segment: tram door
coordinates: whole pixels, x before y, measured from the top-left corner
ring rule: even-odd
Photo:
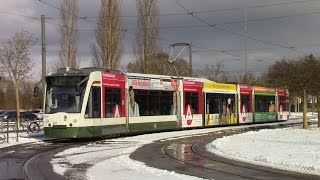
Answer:
[[[238,95],[239,101],[238,111],[239,115],[239,124],[248,123],[252,123],[253,121],[253,107],[252,109],[253,101],[252,90],[252,86],[240,85],[238,85],[238,91],[239,97]]]
[[[184,80],[183,83],[183,90],[182,111],[182,120],[181,124],[182,128],[197,127],[203,126],[202,115],[202,105],[203,107],[202,100],[202,83],[200,82]]]
[[[92,135],[94,137],[111,134],[120,133],[125,132],[125,120],[124,89],[125,83],[124,79],[124,75],[115,73],[103,72],[102,73],[94,74],[90,77],[89,82],[91,85],[87,103],[86,107],[85,118],[86,126],[90,127],[87,133]],[[122,121],[118,119],[122,117]]]
[[[125,124],[126,120],[125,97],[125,76],[122,74],[107,72],[102,72],[102,78],[101,107],[101,121],[99,125],[100,127],[100,131],[101,135],[119,134],[126,132],[126,126]]]

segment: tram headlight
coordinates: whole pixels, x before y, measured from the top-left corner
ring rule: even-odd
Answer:
[[[48,126],[51,127],[51,124],[49,122]]]
[[[69,126],[72,127],[72,123],[70,123]]]

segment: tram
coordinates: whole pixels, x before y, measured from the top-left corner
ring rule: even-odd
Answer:
[[[105,137],[114,135],[143,133],[208,127],[254,123],[259,122],[273,122],[279,120],[287,120],[288,112],[288,91],[284,89],[276,89],[253,86],[219,83],[201,78],[179,77],[133,73],[124,73],[116,71],[105,71],[99,68],[67,69],[62,68],[46,77],[46,81],[44,104],[44,133],[46,138],[82,138]],[[265,107],[269,103],[274,103],[273,111],[269,112]]]

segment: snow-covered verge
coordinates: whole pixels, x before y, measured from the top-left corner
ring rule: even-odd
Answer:
[[[308,129],[304,129],[300,128],[266,129],[255,132],[251,131],[246,133],[220,138],[207,145],[207,150],[211,152],[227,158],[229,158],[255,164],[266,166],[270,166],[293,171],[298,172],[320,175],[320,129],[316,127],[311,127]]]
[[[10,132],[9,135],[9,143],[5,142],[7,141],[7,134],[1,133],[0,132],[0,137],[3,138],[5,134],[6,141],[2,143],[0,143],[0,148],[17,145],[26,143],[37,142],[42,142],[44,140],[44,136],[43,131],[38,132],[40,133],[31,133],[23,132],[19,133],[18,143],[16,140],[16,133],[14,132]]]

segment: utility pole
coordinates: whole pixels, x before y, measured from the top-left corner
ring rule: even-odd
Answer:
[[[189,45],[189,72],[191,78],[193,74],[192,67],[192,51],[191,44],[187,44]]]
[[[245,40],[244,38],[245,42],[245,76],[247,76],[247,51],[246,53],[247,46],[246,48],[247,44],[246,42],[247,40],[247,24],[246,20],[247,22],[246,7],[245,9],[245,28],[244,26],[245,32],[244,31],[245,36]]]
[[[46,46],[45,29],[45,15],[41,15],[41,30],[42,46],[42,80],[41,78],[42,83],[43,99],[45,96],[45,88],[46,82],[45,84],[46,68]]]

